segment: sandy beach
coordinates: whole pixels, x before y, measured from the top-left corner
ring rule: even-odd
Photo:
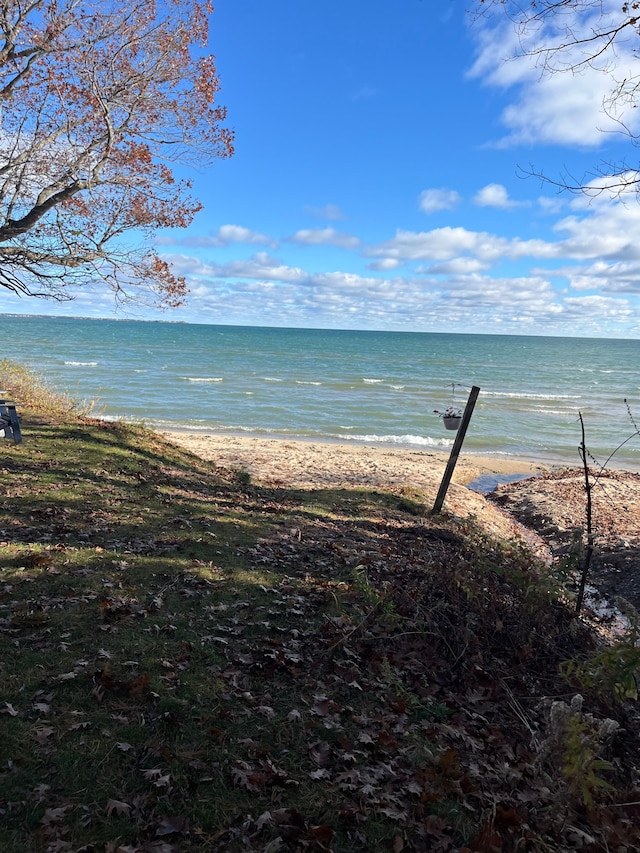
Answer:
[[[167,438],[203,458],[213,460],[221,467],[246,471],[254,481],[265,485],[312,489],[350,487],[374,488],[395,487],[412,488],[428,492],[439,486],[450,453],[393,448],[377,445],[326,443],[301,440],[248,437],[174,431],[163,433]],[[493,474],[533,474],[548,470],[543,464],[515,458],[485,457],[461,454],[456,467],[452,483],[463,486],[482,475]]]
[[[409,496],[416,492],[423,494],[428,504],[436,499],[450,452],[421,451],[374,445],[313,442],[304,440],[264,438],[172,431],[163,431],[166,438],[202,458],[211,460],[222,468],[247,472],[255,485],[271,488],[312,490],[360,488],[385,491]],[[514,519],[480,494],[465,487],[482,475],[516,474],[531,475],[545,472],[548,468],[540,463],[519,459],[463,455],[458,460],[446,498],[446,510],[460,517],[474,516],[493,535],[509,537],[514,535]]]

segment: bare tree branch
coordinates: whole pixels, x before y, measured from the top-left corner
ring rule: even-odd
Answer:
[[[634,147],[640,144],[640,135],[624,117],[640,106],[640,63],[637,58],[640,45],[640,5],[637,1],[616,3],[596,0],[479,0],[477,8],[479,16],[506,15],[518,36],[520,51],[515,58],[528,57],[536,63],[543,76],[565,73],[578,75],[588,68],[606,76],[610,82],[610,88],[602,103],[602,113]],[[599,167],[577,179],[564,175],[552,179],[542,171],[533,169],[528,173],[563,190],[594,195],[607,191],[615,195],[630,192],[640,193],[640,163],[630,164],[625,158],[617,162],[602,163]],[[627,64],[622,66],[621,55]]]

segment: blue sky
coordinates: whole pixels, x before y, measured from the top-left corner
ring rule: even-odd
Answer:
[[[304,0],[218,0],[211,21],[211,49],[216,56],[229,123],[236,131],[235,156],[191,177],[204,208],[189,229],[158,234],[159,250],[191,284],[187,306],[165,313],[141,308],[116,311],[106,290],[83,290],[74,302],[62,306],[0,293],[0,311],[278,326],[626,337],[640,337],[640,205],[632,192],[615,199],[605,192],[590,198],[563,193],[525,173],[538,170],[555,179],[567,171],[579,178],[599,163],[634,156],[631,145],[601,109],[612,76],[592,71],[543,77],[530,58],[509,61],[518,47],[514,32],[503,17],[474,20],[457,0],[437,4],[426,0],[326,0],[321,4]],[[622,46],[617,55],[622,77],[632,47]],[[622,117],[635,128],[634,111]]]

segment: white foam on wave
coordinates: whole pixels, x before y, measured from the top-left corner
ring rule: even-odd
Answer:
[[[408,445],[422,447],[449,447],[453,444],[452,440],[445,438],[436,439],[417,435],[387,435],[365,434],[338,434],[335,438],[346,440],[373,443],[400,445],[404,446]]]
[[[544,394],[528,393],[489,391],[483,391],[481,396],[490,397],[498,397],[518,399],[558,400],[573,399],[581,399],[581,395],[566,395]]]
[[[526,413],[531,413],[531,414],[548,416],[549,415],[555,415],[569,417],[576,417],[576,413],[581,409],[577,406],[563,409],[541,408],[523,408],[522,411]]]
[[[285,381],[281,378],[272,377],[266,376],[267,377],[262,377],[263,381],[268,382],[281,382]]]
[[[305,385],[318,386],[322,385],[322,382],[318,381],[310,381],[296,380],[296,384],[301,385]]]
[[[380,379],[368,378],[363,378],[363,382],[366,384],[378,384],[383,382],[384,380]]]
[[[67,366],[93,367],[98,366],[98,362],[92,361],[93,362],[71,361],[66,361],[63,363]]]
[[[224,381],[222,377],[180,377],[185,381],[196,383],[218,383]]]

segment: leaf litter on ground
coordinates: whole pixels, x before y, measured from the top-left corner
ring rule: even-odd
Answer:
[[[518,542],[493,539],[473,517],[429,516],[429,495],[357,490],[298,491],[262,486],[181,451],[145,428],[80,419],[56,421],[24,418],[24,445],[3,447],[5,507],[0,514],[0,642],[2,646],[2,813],[7,851],[346,851],[386,849],[400,851],[631,850],[640,847],[638,712],[634,700],[616,701],[591,683],[560,674],[566,660],[588,661],[598,654],[602,641],[586,621],[577,620],[554,573]]]

